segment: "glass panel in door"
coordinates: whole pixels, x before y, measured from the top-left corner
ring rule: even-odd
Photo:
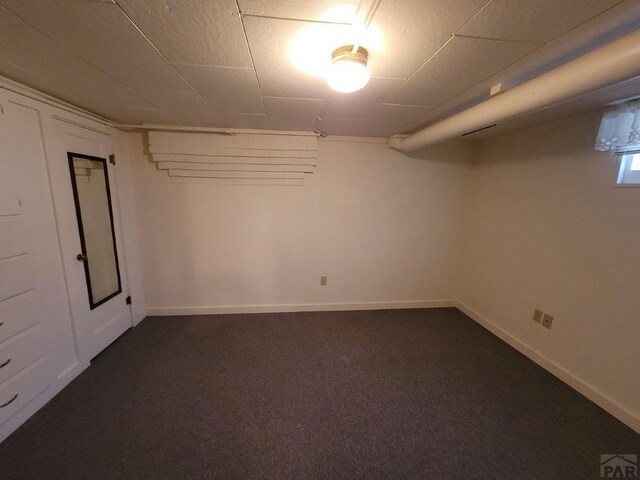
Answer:
[[[78,261],[84,262],[84,266],[89,303],[92,310],[122,292],[116,245],[107,164],[107,159],[75,153],[68,153],[68,158],[75,203],[75,207],[82,251],[77,257]]]

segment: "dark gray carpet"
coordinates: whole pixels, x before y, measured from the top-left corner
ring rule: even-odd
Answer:
[[[0,446],[0,479],[27,479],[344,479],[598,479],[600,453],[640,453],[640,436],[454,309],[436,309],[148,318],[102,353],[89,368]]]

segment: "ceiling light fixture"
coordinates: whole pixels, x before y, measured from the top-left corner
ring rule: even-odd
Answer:
[[[335,50],[332,55],[332,61],[327,76],[327,80],[330,86],[335,90],[339,92],[346,93],[353,92],[362,89],[368,82],[370,78],[370,74],[367,67],[368,53],[366,49],[362,47],[355,48],[354,45],[346,45]]]

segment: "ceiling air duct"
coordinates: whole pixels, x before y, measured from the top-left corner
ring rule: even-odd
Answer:
[[[392,136],[389,143],[392,148],[402,151],[413,151],[423,147],[489,127],[514,117],[555,104],[559,102],[640,76],[640,29],[537,77],[472,107],[425,128],[409,136]]]

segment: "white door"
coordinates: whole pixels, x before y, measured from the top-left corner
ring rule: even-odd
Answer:
[[[81,359],[87,361],[95,356],[124,332],[132,325],[130,311],[126,303],[127,291],[124,262],[115,167],[108,159],[112,151],[111,137],[105,133],[56,120],[55,158],[51,159],[52,181],[57,216],[73,319]]]

